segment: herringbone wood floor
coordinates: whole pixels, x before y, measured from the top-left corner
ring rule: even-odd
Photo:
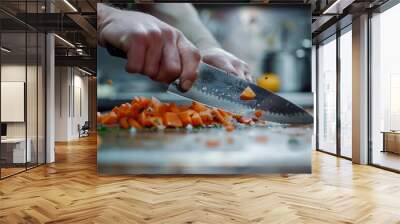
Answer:
[[[0,223],[165,223],[374,223],[400,223],[400,175],[375,168],[366,166],[353,165],[348,161],[318,152],[313,152],[313,175],[290,175],[286,178],[278,175],[255,176],[251,175],[231,176],[123,176],[101,177],[96,174],[96,138],[90,137],[80,141],[57,145],[56,163],[40,167],[7,179],[0,181]]]

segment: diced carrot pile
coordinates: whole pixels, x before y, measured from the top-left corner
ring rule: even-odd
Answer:
[[[136,97],[129,103],[125,103],[115,107],[109,113],[98,113],[97,121],[100,124],[108,126],[114,126],[118,125],[122,128],[126,129],[130,128],[141,129],[145,127],[155,127],[160,129],[167,128],[181,128],[190,125],[194,127],[202,127],[210,125],[223,125],[228,132],[235,130],[235,123],[241,123],[246,125],[250,125],[254,124],[253,119],[256,119],[261,116],[260,111],[256,111],[253,118],[246,117],[228,112],[221,109],[209,107],[197,102],[193,101],[191,105],[181,106],[174,103],[163,103],[153,96],[151,99],[143,97]]]

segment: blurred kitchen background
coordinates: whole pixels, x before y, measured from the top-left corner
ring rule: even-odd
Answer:
[[[309,6],[284,6],[242,5],[238,4],[220,5],[197,4],[198,13],[203,22],[209,29],[224,49],[245,61],[249,64],[253,78],[258,85],[275,92],[293,102],[307,108],[313,108],[313,97],[311,91],[311,10]],[[135,95],[148,96],[155,96],[162,100],[169,101],[184,101],[184,99],[174,95],[165,93],[165,86],[158,84],[143,76],[130,74],[124,71],[125,60],[110,56],[104,48],[99,47],[97,52],[98,98],[98,111],[110,110],[113,106],[129,100]]]

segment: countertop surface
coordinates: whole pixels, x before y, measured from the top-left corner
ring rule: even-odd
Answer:
[[[134,130],[108,129],[99,132],[100,144],[98,154],[98,169],[100,174],[225,174],[248,173],[311,173],[311,146],[312,126],[300,126],[294,127],[270,124],[266,127],[244,127],[228,133],[222,128],[211,128],[176,130],[144,131],[139,132]]]

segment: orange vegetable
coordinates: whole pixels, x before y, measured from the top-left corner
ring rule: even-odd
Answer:
[[[179,118],[178,114],[173,112],[166,112],[164,115],[164,125],[167,127],[172,127],[179,128],[183,126],[183,125],[180,119]]]
[[[116,113],[115,112],[111,112],[107,114],[106,113],[103,117],[102,115],[102,119],[101,123],[109,125],[114,124],[118,122],[118,117]]]
[[[214,148],[219,146],[220,144],[221,143],[217,140],[207,140],[206,142],[206,146],[209,148]]]
[[[131,101],[131,105],[135,105],[135,104],[140,108],[142,109],[147,107],[147,105],[148,107],[151,101],[148,99],[144,97],[133,97],[135,98]]]
[[[120,127],[125,129],[129,128],[130,125],[129,125],[127,117],[124,117],[120,119],[119,124],[120,122]]]
[[[184,105],[178,105],[177,108],[178,108],[180,112],[184,112],[188,110],[190,110],[190,106]]]
[[[138,129],[142,129],[142,127],[135,119],[131,118],[129,118],[128,121],[129,125],[134,128]]]
[[[205,111],[209,109],[204,105],[195,101],[193,101],[191,106],[191,110],[192,109],[197,112],[199,113]]]
[[[191,114],[192,125],[196,127],[199,126],[203,126],[204,124],[200,116],[197,112],[195,112]]]
[[[260,118],[262,116],[264,112],[261,110],[256,110],[254,113],[254,115],[257,117],[255,118]]]
[[[256,142],[262,143],[266,143],[268,141],[268,137],[266,136],[256,136],[255,141],[256,139]]]
[[[265,121],[260,120],[257,118],[262,117],[263,111],[258,110],[254,112],[254,116],[250,118],[238,114],[234,114],[217,108],[212,108],[197,102],[193,101],[191,105],[177,105],[174,103],[163,103],[154,97],[150,99],[143,97],[134,97],[130,103],[124,103],[113,108],[111,112],[102,114],[100,113],[97,114],[97,122],[106,125],[112,125],[119,124],[120,127],[125,129],[131,127],[138,129],[142,129],[144,127],[153,127],[162,128],[166,127],[181,128],[190,124],[196,127],[199,126],[215,124],[220,124],[224,126],[226,131],[230,132],[235,130],[235,126],[231,123],[232,119],[236,119],[240,123],[251,125],[255,122],[265,124]],[[246,99],[250,99],[245,93]]]
[[[161,108],[163,104],[156,98],[154,97],[152,97],[150,103],[150,107],[154,109],[155,113],[157,113],[158,115],[160,108],[160,106]]]
[[[229,125],[227,124],[229,123],[225,118],[220,112],[218,109],[214,109],[213,108],[212,113],[214,117],[217,122],[225,125]]]
[[[152,125],[152,124],[148,118],[145,112],[146,111],[142,111],[139,115],[138,120],[141,125],[145,127],[151,127]]]
[[[206,110],[206,111],[199,112],[200,117],[204,124],[208,124],[208,125],[213,123],[213,117],[210,110]]]
[[[225,129],[227,132],[231,132],[235,130],[235,127],[232,125],[227,125],[226,127],[225,125]]]
[[[253,90],[249,87],[246,87],[242,93],[241,92],[240,99],[243,100],[251,100],[255,99],[256,95]]]
[[[172,112],[177,113],[182,112],[180,110],[175,103],[170,103],[169,108],[169,112]]]
[[[163,126],[163,121],[161,117],[156,116],[154,117],[149,117],[148,119],[151,124],[151,126],[160,128],[161,127]]]
[[[245,124],[249,124],[253,121],[252,120],[251,118],[243,117],[243,116],[238,119],[236,120],[239,122]]]
[[[193,123],[192,122],[191,116],[192,112],[190,111],[186,111],[178,113],[178,115],[184,126],[186,126]]]

